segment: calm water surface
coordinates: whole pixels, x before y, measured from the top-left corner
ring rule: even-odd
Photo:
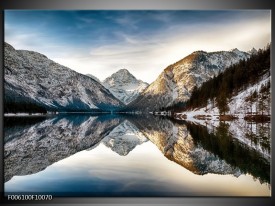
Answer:
[[[4,173],[5,193],[44,193],[56,196],[196,196],[270,196],[271,191],[270,184],[270,123],[264,124],[242,123],[219,123],[215,125],[204,125],[151,116],[128,116],[106,115],[95,116],[89,115],[59,115],[52,117],[5,117]]]

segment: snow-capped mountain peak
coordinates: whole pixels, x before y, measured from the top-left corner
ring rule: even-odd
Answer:
[[[231,51],[235,53],[239,53],[241,51],[239,49],[235,48],[231,50]]]
[[[138,97],[141,92],[148,86],[148,84],[142,81],[137,79],[126,69],[120,69],[109,77],[105,79],[102,83],[114,96],[124,103],[127,104],[131,102]]]
[[[105,80],[104,81],[104,82],[108,79],[111,84],[113,85],[119,82],[120,83],[136,82],[138,80],[126,69],[120,69]]]
[[[247,54],[249,54],[242,51],[238,50],[240,49],[235,48],[230,51],[232,52],[238,56],[238,57],[242,59],[247,57],[246,56]]]

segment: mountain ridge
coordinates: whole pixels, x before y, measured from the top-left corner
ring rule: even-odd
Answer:
[[[224,71],[227,68],[243,59],[249,58],[250,54],[239,50],[235,48],[229,51],[222,51],[208,52],[200,50],[192,52],[192,53],[165,68],[150,85],[142,81],[137,79],[126,69],[121,69],[111,75],[101,82],[94,75],[84,75],[76,72],[49,59],[44,55],[37,52],[24,50],[15,50],[12,46],[5,42],[5,102],[9,103],[13,101],[33,104],[36,106],[55,111],[87,111],[96,109],[103,110],[133,110],[152,111],[171,106],[188,100],[194,87],[199,86],[204,82]],[[258,51],[256,49],[250,49],[251,55]]]
[[[17,108],[22,103],[25,108],[19,108],[32,111],[31,107],[35,106],[43,108],[48,111],[91,111],[95,109],[98,110],[112,110],[124,106],[124,104],[118,100],[104,87],[95,80],[82,74],[76,72],[49,59],[44,55],[37,52],[24,50],[15,50],[12,46],[5,42],[4,45],[4,71],[5,109],[9,112],[15,112],[12,107],[15,105]]]
[[[250,57],[250,53],[242,52],[237,49],[234,49],[230,51],[206,52],[204,51],[196,51],[188,55],[175,63],[170,65],[164,69],[162,73],[157,77],[155,81],[148,86],[140,95],[138,98],[128,105],[128,109],[133,110],[149,111],[158,110],[163,107],[167,107],[182,102],[186,101],[190,96],[192,91],[195,86],[200,86],[202,83],[224,71],[228,67],[238,62],[242,59],[246,59]],[[141,108],[145,105],[148,106],[145,108]]]

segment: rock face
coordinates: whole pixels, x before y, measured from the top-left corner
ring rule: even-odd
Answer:
[[[167,107],[177,103],[186,101],[190,96],[194,86],[200,86],[204,82],[208,80],[219,73],[224,71],[228,67],[238,62],[243,59],[247,59],[250,55],[248,53],[239,51],[238,49],[234,49],[230,51],[226,51],[214,52],[209,53],[202,51],[198,51],[194,52],[188,56],[177,62],[169,66],[160,74],[156,80],[141,93],[139,97],[128,106],[128,108],[132,109],[149,111],[158,110],[163,107]]]
[[[13,132],[5,132],[4,157],[4,166],[5,170],[4,179],[5,182],[11,179],[13,176],[33,174],[43,170],[50,165],[56,162],[72,155],[80,151],[88,149],[96,145],[116,127],[123,121],[119,118],[109,119],[104,119],[104,116],[95,116],[81,115],[79,116],[69,115],[67,116],[57,116],[29,126],[20,128],[14,125],[13,128]]]
[[[115,98],[110,92],[94,79],[76,72],[68,68],[56,63],[45,56],[37,52],[21,50],[15,50],[10,44],[4,43],[4,78],[5,100],[5,104],[13,103],[20,104],[25,103],[29,103],[37,105],[51,111],[90,111],[94,109],[107,110],[111,110],[122,107],[124,104]]]
[[[128,104],[137,98],[142,91],[149,85],[141,80],[137,80],[127,69],[121,69],[104,80],[102,84],[117,98],[125,104]]]
[[[112,149],[112,151],[113,151],[122,156],[125,156],[135,148],[137,146],[149,140],[140,132],[139,131],[136,126],[130,123],[130,122],[126,120],[118,126],[103,139],[102,142],[104,145]]]

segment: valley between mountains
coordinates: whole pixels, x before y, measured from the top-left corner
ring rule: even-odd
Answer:
[[[102,82],[92,74],[85,75],[76,72],[49,59],[44,55],[33,51],[17,50],[7,43],[4,43],[4,110],[5,114],[24,113],[46,113],[69,112],[107,112],[140,113],[151,113],[159,115],[168,115],[178,118],[183,119],[201,116],[205,117],[210,114],[211,118],[215,115],[238,115],[244,117],[248,114],[253,115],[270,116],[270,50],[269,46],[258,51],[254,49],[245,52],[234,49],[227,51],[208,52],[202,51],[196,51],[164,69],[150,85],[136,78],[126,69],[121,69],[111,75]]]

